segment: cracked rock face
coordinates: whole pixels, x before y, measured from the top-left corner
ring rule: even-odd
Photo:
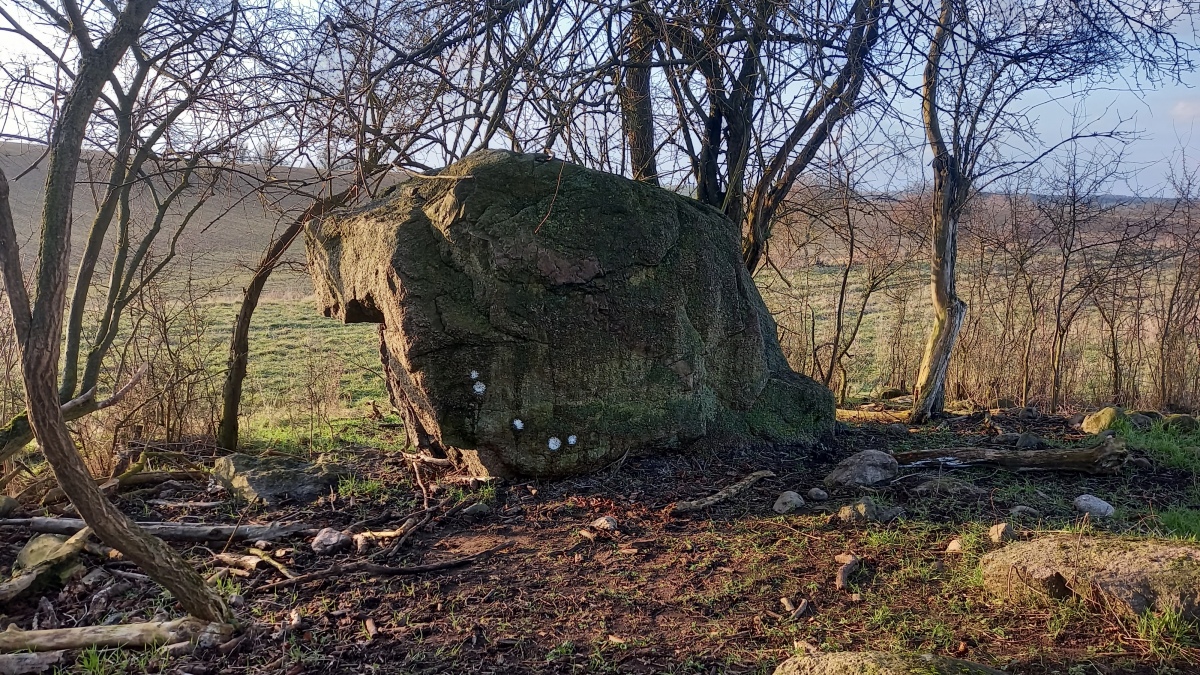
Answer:
[[[809,445],[832,435],[834,402],[827,389],[789,369],[776,340],[775,325],[741,262],[738,228],[717,211],[669,191],[540,156],[489,150],[476,153],[430,177],[414,177],[366,208],[335,213],[308,226],[307,250],[320,304],[328,317],[381,324],[381,354],[393,403],[403,412],[412,443],[466,462],[477,475],[556,477],[598,469],[624,456],[709,442],[715,448],[750,444]]]

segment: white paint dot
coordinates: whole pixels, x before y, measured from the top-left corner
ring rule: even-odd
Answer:
[[[561,445],[561,440],[557,437],[550,437],[548,441],[548,446],[550,450],[555,451],[560,449]]]
[[[471,380],[477,380],[479,376],[479,372],[475,370],[471,370],[469,375]]]
[[[513,428],[517,430],[522,430],[524,427],[523,421],[519,419],[514,419],[512,423]]]
[[[476,381],[472,388],[475,394],[479,395],[483,395],[486,390],[486,385],[480,381]]]
[[[570,435],[567,440],[568,445],[575,445],[577,442],[577,436],[573,435]]]

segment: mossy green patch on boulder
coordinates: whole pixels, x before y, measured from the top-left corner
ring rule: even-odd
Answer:
[[[1084,432],[1091,434],[1096,434],[1114,427],[1117,423],[1126,419],[1126,413],[1122,408],[1115,406],[1109,406],[1087,416],[1082,421],[1081,427]]]
[[[984,586],[998,596],[1020,601],[1077,596],[1108,608],[1118,614],[1139,615],[1149,612],[1177,612],[1187,620],[1200,620],[1200,544],[1178,541],[1070,535],[1062,535],[1011,544],[984,556],[980,563]]]
[[[790,658],[776,668],[773,675],[1004,675],[1004,672],[967,661],[928,654],[920,655],[895,654],[880,652],[835,652],[814,654]]]
[[[1162,422],[1163,428],[1167,430],[1182,433],[1188,433],[1196,431],[1200,425],[1194,416],[1183,414],[1171,414],[1163,417]]]
[[[474,154],[430,177],[413,177],[374,205],[332,214],[307,228],[308,257],[323,312],[349,322],[383,323],[381,354],[392,402],[402,411],[413,444],[460,459],[477,474],[548,476],[569,475],[603,467],[624,455],[687,447],[702,440],[707,446],[762,444],[805,446],[830,437],[834,423],[832,394],[825,388],[788,368],[777,341],[776,326],[741,261],[738,228],[721,213],[688,198],[652,186],[540,156],[489,150]]]

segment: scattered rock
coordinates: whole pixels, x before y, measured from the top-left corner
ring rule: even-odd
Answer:
[[[315,464],[289,457],[234,454],[218,458],[214,464],[213,475],[231,494],[251,502],[263,502],[269,505],[274,505],[288,499],[303,503],[309,503],[327,494],[336,487],[340,478],[350,473],[347,469],[336,464],[319,462]]]
[[[839,590],[844,590],[848,585],[849,578],[854,572],[858,570],[861,564],[861,560],[858,556],[851,554],[840,554],[835,556],[835,560],[840,566],[837,572],[835,580],[835,588]]]
[[[894,423],[887,425],[886,430],[889,435],[900,437],[908,436],[910,432],[909,427],[902,423]]]
[[[620,525],[616,518],[609,516],[603,516],[592,522],[590,526],[596,530],[610,532],[616,532],[620,530]]]
[[[0,654],[0,674],[7,675],[21,675],[41,673],[51,670],[56,673],[63,672],[58,666],[67,652],[64,650],[27,653],[10,653]]]
[[[776,668],[773,675],[1004,675],[1003,671],[999,671],[971,662],[928,654],[922,655],[906,655],[878,652],[834,652],[830,653],[816,653],[790,658]]]
[[[489,149],[474,153],[428,178],[417,176],[400,184],[383,201],[311,220],[306,229],[307,256],[319,305],[328,317],[383,324],[381,354],[393,404],[403,412],[410,441],[417,447],[459,461],[477,475],[554,477],[594,471],[623,457],[651,453],[673,438],[679,446],[726,447],[748,444],[808,445],[831,437],[835,419],[833,393],[815,381],[790,369],[779,345],[775,324],[742,261],[738,227],[720,212],[671,191],[546,156]]]
[[[1068,419],[1068,425],[1073,428],[1080,428],[1087,415],[1081,412],[1073,415]]]
[[[1036,519],[1041,517],[1041,513],[1037,509],[1024,505],[1018,505],[1011,508],[1009,514],[1016,518],[1025,517]]]
[[[1094,517],[1107,517],[1112,516],[1115,512],[1115,508],[1107,502],[1099,498],[1089,494],[1085,494],[1077,497],[1072,503],[1078,511],[1088,514]]]
[[[1108,406],[1092,414],[1085,416],[1081,423],[1081,427],[1084,432],[1091,434],[1097,434],[1105,430],[1111,429],[1118,421],[1127,419],[1126,414],[1122,408],[1115,406]]]
[[[1136,429],[1143,431],[1149,430],[1153,424],[1152,418],[1143,414],[1135,412],[1128,415],[1128,422]]]
[[[1033,432],[1023,432],[1018,438],[1015,444],[1018,450],[1031,450],[1045,447],[1046,444],[1042,438]]]
[[[1129,464],[1140,470],[1150,470],[1154,469],[1152,461],[1145,457],[1133,457],[1128,460],[1128,464]]]
[[[1018,413],[1018,419],[1024,421],[1033,421],[1040,418],[1040,412],[1035,406],[1029,406],[1021,409]]]
[[[807,493],[808,498],[814,501],[825,501],[830,497],[825,490],[815,487],[810,489]]]
[[[989,530],[989,537],[992,542],[998,544],[1002,544],[1016,539],[1016,533],[1014,528],[1006,522],[993,525]]]
[[[265,540],[256,540],[253,547],[265,550],[269,550],[273,546],[272,542]]]
[[[325,527],[316,534],[311,543],[311,547],[313,551],[320,555],[332,555],[349,549],[352,543],[352,538],[344,533],[333,528]]]
[[[850,505],[841,507],[837,515],[837,519],[844,523],[878,522],[879,518],[879,510],[870,497],[864,497]]]
[[[994,437],[994,441],[999,444],[1006,445],[1015,445],[1021,438],[1023,434],[1013,433],[1001,433]]]
[[[963,546],[961,538],[953,538],[947,545],[945,549],[945,553],[963,553]]]
[[[22,505],[13,498],[6,495],[0,495],[0,518],[6,518],[20,510]]]
[[[892,455],[878,450],[865,450],[843,459],[824,480],[825,485],[830,487],[845,486],[861,486],[872,485],[895,477],[899,470],[898,462]]]
[[[239,608],[245,606],[245,596],[238,594],[233,594],[229,596],[227,601],[230,606],[235,608]]]
[[[894,506],[880,510],[878,514],[878,522],[887,523],[897,519],[905,513],[904,508],[899,506]]]
[[[773,510],[779,514],[786,514],[791,513],[798,509],[803,507],[805,503],[803,498],[797,493],[793,491],[785,491],[779,495],[773,506]]]
[[[984,556],[981,562],[984,587],[1001,597],[1024,600],[1046,597],[1063,598],[1075,595],[1125,614],[1136,615],[1148,612],[1178,611],[1189,621],[1200,619],[1200,544],[1186,542],[1071,535],[1062,535],[1013,544]]]
[[[921,483],[914,488],[914,492],[922,496],[937,495],[950,495],[958,497],[973,497],[980,498],[985,497],[990,493],[986,490],[960,479],[945,476],[928,480]]]
[[[493,510],[487,503],[482,502],[478,502],[463,509],[462,514],[468,517],[477,517],[487,515]]]
[[[1171,414],[1163,417],[1162,425],[1165,430],[1183,433],[1195,432],[1200,424],[1194,416],[1183,414]]]

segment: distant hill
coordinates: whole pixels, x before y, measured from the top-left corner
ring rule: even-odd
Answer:
[[[303,203],[300,198],[285,198],[280,206],[267,207],[249,186],[255,178],[231,177],[224,181],[198,211],[180,239],[173,271],[174,278],[190,273],[202,282],[224,282],[228,287],[222,295],[230,300],[240,294],[240,284],[246,280],[276,229],[289,223]],[[10,200],[23,257],[31,266],[36,255],[46,166],[43,146],[0,142],[0,168],[10,180]],[[72,243],[73,258],[83,249],[107,177],[107,159],[99,153],[85,151],[75,192]],[[268,288],[268,295],[303,296],[311,293],[311,282],[292,265],[277,270]],[[134,231],[143,231],[151,223],[155,210],[152,198],[143,190],[134,197]],[[182,216],[194,203],[198,188],[167,217],[157,250],[161,253]],[[297,243],[286,262],[300,262],[303,257],[302,243]],[[36,166],[17,181],[12,180],[36,162]],[[105,257],[112,255],[110,244],[105,251]]]

